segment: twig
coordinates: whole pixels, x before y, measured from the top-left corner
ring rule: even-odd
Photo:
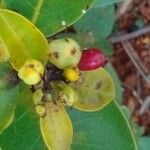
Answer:
[[[128,89],[129,90],[133,91],[135,89],[129,85],[125,84],[126,83],[121,83],[121,84],[123,87]]]
[[[138,96],[138,95],[137,91],[133,90],[135,91],[132,91],[132,93],[137,99],[138,101],[142,106],[143,102]]]
[[[142,66],[139,66],[136,60],[133,55],[133,51],[135,51],[131,44],[127,41],[123,41],[125,42],[122,42],[122,44],[124,48],[124,49],[131,60],[135,66],[137,70],[138,70],[140,74],[147,83],[150,84],[150,82],[147,78],[141,67]],[[138,61],[140,61],[139,59]]]
[[[148,27],[145,27],[137,31],[133,32],[129,34],[125,34],[114,37],[110,37],[109,40],[111,43],[116,43],[124,41],[129,40],[133,38],[135,38],[142,35],[150,32],[150,26],[146,26]]]
[[[130,53],[134,58],[137,63],[143,72],[147,74],[149,73],[149,71],[143,63],[136,52],[132,45],[128,42],[126,42],[127,45],[130,51]]]
[[[139,102],[141,103],[142,102],[141,99],[141,85],[140,78],[140,74],[137,70],[137,94],[138,100],[141,100]]]
[[[138,55],[132,45],[128,42],[126,42],[126,44],[128,47],[130,51],[130,55],[132,55],[137,63],[144,73],[148,74],[149,72],[149,71],[140,59]]]
[[[141,107],[139,111],[139,114],[142,115],[149,109],[150,105],[150,96],[148,96],[145,100]]]
[[[138,91],[135,91],[134,88],[133,88],[130,86],[123,83],[122,82],[122,86],[126,88],[131,91],[133,95],[137,98],[138,101],[142,106],[143,102],[139,96],[138,95]]]
[[[119,18],[125,13],[126,13],[129,8],[129,7],[133,2],[133,0],[125,0],[121,5],[119,9],[118,8],[117,18]]]

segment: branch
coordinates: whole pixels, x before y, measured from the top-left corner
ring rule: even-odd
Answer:
[[[136,60],[135,57],[135,53],[136,53],[134,49],[131,44],[127,41],[123,41],[125,42],[122,42],[122,44],[124,48],[124,49],[131,60],[135,66],[137,70],[138,70],[140,74],[147,83],[150,84],[150,82],[147,78],[145,74],[142,69],[143,69],[143,65],[141,61],[139,60],[141,59]]]
[[[126,13],[129,8],[130,4],[131,6],[133,2],[133,0],[125,0],[121,5],[118,10],[117,17],[118,18],[119,18],[125,13]]]
[[[139,111],[139,114],[142,115],[149,109],[150,105],[150,96],[148,96],[145,100],[141,107]]]
[[[120,35],[116,37],[110,37],[109,40],[111,43],[116,43],[121,42],[132,39],[133,38],[135,38],[142,35],[150,32],[150,26],[146,26],[148,27],[145,27],[137,31],[133,32],[129,34]]]

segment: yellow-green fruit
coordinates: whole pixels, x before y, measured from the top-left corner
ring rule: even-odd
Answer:
[[[62,89],[59,94],[59,99],[61,100],[62,104],[69,106],[71,106],[75,103],[76,99],[76,95],[74,89],[70,86],[66,84],[62,84],[64,85],[60,85],[61,89]]]
[[[69,67],[65,69],[64,68],[64,73],[63,73],[65,78],[69,81],[77,81],[79,78],[79,71],[77,67],[72,66],[70,67]]]
[[[44,68],[43,64],[39,61],[35,59],[30,59],[25,62],[24,66],[31,68],[37,72],[41,75],[45,74],[44,73]]]
[[[33,85],[37,84],[41,79],[41,77],[44,73],[44,67],[40,61],[32,59],[28,59],[30,60],[27,60],[23,66],[19,69],[18,74],[19,78],[23,80],[26,84]]]
[[[5,62],[9,59],[9,55],[6,49],[2,43],[0,41],[0,62]]]
[[[50,103],[46,102],[46,113],[45,117],[41,118],[40,119],[40,125],[41,131],[44,141],[46,145],[49,150],[70,150],[70,146],[72,141],[73,133],[73,129],[72,124],[67,112],[66,111],[61,104],[57,103],[56,105],[52,100]]]
[[[81,56],[81,52],[80,47],[76,41],[70,38],[67,38],[63,39],[59,39],[52,41],[49,45],[49,59],[52,64],[61,69],[63,69],[70,66],[75,66],[79,63]]]

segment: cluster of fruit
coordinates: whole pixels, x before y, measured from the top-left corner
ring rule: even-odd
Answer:
[[[51,63],[59,69],[63,70],[63,75],[66,81],[69,82],[74,82],[79,80],[80,78],[80,71],[90,71],[104,66],[106,62],[106,59],[100,49],[96,48],[90,48],[83,50],[80,49],[80,47],[76,41],[70,38],[66,38],[64,39],[59,39],[52,41],[49,45],[49,53],[48,55],[50,63]],[[18,72],[18,76],[27,84],[31,85],[35,85],[39,83],[43,79],[44,73],[44,67],[40,61],[32,59],[29,59],[20,69]],[[64,105],[72,106],[73,103],[75,98],[75,94],[74,91],[70,85],[64,84],[60,83],[62,84],[58,84],[58,85],[61,90],[61,92],[57,92],[57,96],[60,101],[61,99],[61,103],[66,104]],[[43,95],[41,88],[40,90],[38,89],[34,94],[34,99],[36,105],[37,105]],[[37,112],[41,112],[41,108],[43,110],[41,106],[37,106]],[[41,116],[43,116],[43,113],[37,113]]]
[[[80,47],[76,41],[70,38],[67,38],[63,39],[58,39],[51,42],[49,46],[49,54],[48,54],[50,62],[55,66],[60,69],[64,70],[63,72],[65,79],[72,82],[78,80],[80,71],[88,71],[96,69],[105,65],[106,61],[106,59],[102,52],[97,48],[89,48],[82,51],[81,51]],[[18,75],[26,84],[33,85],[37,84],[41,80],[43,75],[44,75],[44,66],[37,60],[32,59],[25,62],[25,63],[21,68],[18,73]]]

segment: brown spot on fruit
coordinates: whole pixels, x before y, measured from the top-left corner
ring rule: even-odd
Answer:
[[[53,55],[50,53],[49,52],[48,57],[51,57]]]
[[[87,11],[89,9],[89,5],[87,3],[86,8]]]
[[[54,52],[53,54],[56,59],[60,58],[59,57],[59,53],[58,52]]]
[[[29,66],[30,68],[34,68],[34,64],[30,64]]]
[[[71,50],[71,55],[75,55],[75,54],[77,50],[74,48],[72,49]]]
[[[98,81],[96,84],[95,88],[96,90],[100,88],[101,86],[101,81]]]
[[[69,40],[67,39],[64,40],[68,43],[69,43]]]

